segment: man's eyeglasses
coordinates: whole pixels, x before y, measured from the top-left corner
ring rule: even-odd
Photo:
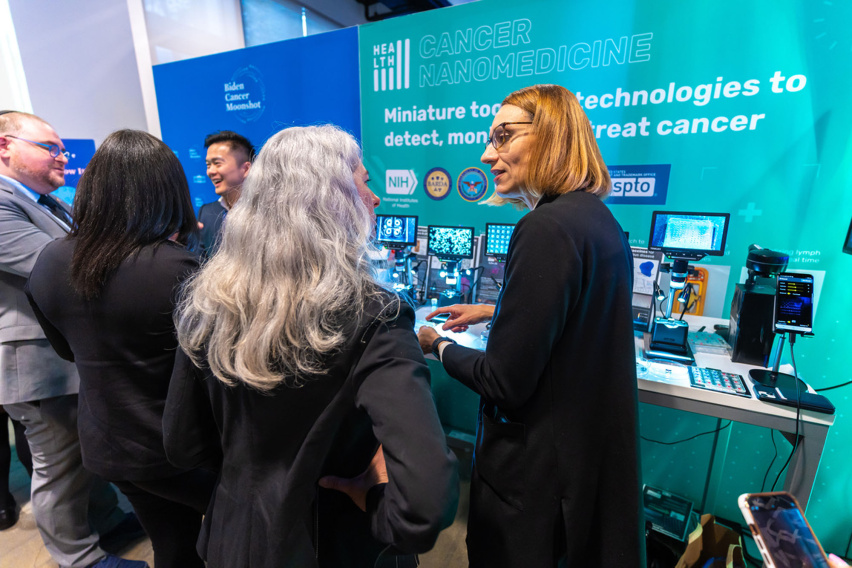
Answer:
[[[61,153],[67,160],[70,156],[70,152],[63,149],[59,146],[55,144],[51,144],[43,143],[6,134],[4,137],[11,138],[19,140],[28,142],[35,145],[39,146],[48,150],[50,157],[57,158]]]
[[[495,148],[495,150],[499,149],[512,137],[512,133],[507,130],[504,126],[519,124],[533,124],[533,122],[528,121],[526,122],[505,122],[500,124],[496,127],[491,135],[486,147],[490,144]]]

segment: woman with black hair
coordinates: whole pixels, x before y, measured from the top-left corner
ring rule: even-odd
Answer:
[[[156,568],[204,566],[194,548],[216,477],[209,471],[180,469],[168,463],[163,446],[162,417],[177,345],[172,315],[178,287],[198,266],[196,257],[186,249],[196,242],[196,222],[183,169],[173,152],[161,141],[142,131],[122,130],[109,135],[93,157],[81,179],[76,193],[74,225],[68,237],[51,243],[42,251],[28,282],[28,294],[48,338],[60,356],[75,362],[81,377],[78,426],[84,467],[114,483],[127,496],[153,544]]]

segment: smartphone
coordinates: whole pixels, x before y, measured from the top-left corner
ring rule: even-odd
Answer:
[[[451,314],[449,313],[440,313],[432,317],[430,321],[436,323],[445,323],[449,318]]]
[[[777,278],[777,286],[775,299],[774,324],[777,332],[790,331],[805,333],[812,331],[813,306],[813,276],[809,274],[797,273],[780,273]]]
[[[830,568],[826,555],[808,523],[795,498],[787,492],[770,492],[766,493],[742,494],[738,500],[739,507],[753,535],[767,568]]]

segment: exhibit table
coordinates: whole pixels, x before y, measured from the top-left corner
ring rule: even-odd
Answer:
[[[643,356],[643,335],[637,332],[635,337],[638,371],[638,397],[641,402],[718,418],[718,426],[723,419],[777,430],[795,447],[784,482],[784,489],[795,496],[803,508],[807,507],[829,430],[835,416],[807,410],[801,410],[798,428],[798,443],[796,443],[796,408],[759,401],[754,395],[753,384],[747,372],[755,366],[732,362],[727,355],[697,351],[695,355],[696,365],[741,375],[749,388],[750,398],[691,387],[682,366],[675,364],[670,367],[681,372],[663,373],[658,370],[667,364],[657,359],[646,360]],[[699,506],[701,510],[713,511],[721,480],[721,471],[732,429],[720,429],[717,425],[705,488],[705,493]],[[439,333],[452,338],[462,345],[481,350],[485,348],[486,342],[483,338],[486,324],[479,324],[462,333],[445,332],[436,327]],[[715,324],[727,323],[726,320],[696,316],[686,316],[691,333],[703,328],[711,330]],[[425,307],[417,310],[415,330],[422,325],[431,325],[423,319],[432,309]]]

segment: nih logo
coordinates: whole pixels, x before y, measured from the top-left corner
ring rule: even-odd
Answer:
[[[410,39],[393,42],[373,45],[373,84],[375,92],[408,89],[410,80]]]
[[[607,200],[609,204],[665,204],[671,166],[670,164],[651,164],[647,165],[608,166],[608,168],[612,183],[612,190]]]
[[[417,185],[417,180],[413,170],[400,170],[390,169],[386,171],[386,193],[393,195],[411,195],[414,191]]]

